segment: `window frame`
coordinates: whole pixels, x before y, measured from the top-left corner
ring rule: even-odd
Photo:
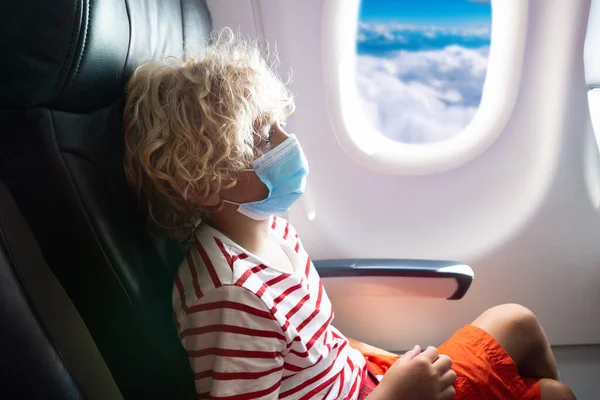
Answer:
[[[361,109],[355,74],[357,28],[361,0],[324,0],[321,20],[323,73],[327,111],[334,134],[341,147],[354,161],[373,171],[385,174],[418,175],[442,172],[458,167],[474,159],[490,147],[505,129],[511,116],[518,97],[524,60],[529,17],[529,0],[491,0],[492,14],[490,47],[487,70],[482,92],[481,103],[473,119],[462,132],[447,140],[423,144],[409,144],[397,142],[384,136],[371,124]]]

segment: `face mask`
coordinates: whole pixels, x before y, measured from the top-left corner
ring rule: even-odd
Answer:
[[[225,199],[224,202],[240,206],[237,211],[248,217],[257,220],[266,220],[272,216],[286,212],[300,196],[304,193],[308,171],[308,163],[300,145],[295,135],[290,135],[286,140],[253,162],[253,170],[268,189],[270,193],[266,199],[259,201],[247,203],[236,203]]]

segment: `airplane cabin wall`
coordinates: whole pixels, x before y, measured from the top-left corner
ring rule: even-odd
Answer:
[[[368,257],[451,259],[471,265],[476,277],[467,296],[460,301],[426,298],[406,298],[362,297],[359,292],[332,298],[336,313],[334,324],[345,334],[390,349],[406,349],[415,344],[438,344],[491,305],[517,301],[533,310],[542,322],[553,345],[600,344],[600,273],[599,156],[589,114],[583,64],[583,48],[590,0],[531,0],[525,61],[517,104],[505,130],[490,148],[471,161],[449,171],[422,176],[384,175],[370,171],[352,160],[337,143],[326,109],[321,47],[322,0],[290,1],[268,0],[236,0],[234,9],[228,1],[208,0],[215,28],[231,26],[250,36],[263,36],[271,43],[276,42],[281,64],[278,71],[283,75],[293,69],[291,88],[296,94],[297,109],[286,129],[298,135],[310,163],[307,193],[292,209],[290,218],[313,259]],[[308,218],[309,212],[316,213],[313,221]]]

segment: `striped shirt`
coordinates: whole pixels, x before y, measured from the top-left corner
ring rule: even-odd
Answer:
[[[195,242],[175,278],[173,294],[173,306],[180,339],[188,354],[199,398],[232,399],[356,399],[366,373],[365,360],[360,352],[350,347],[347,340],[331,323],[334,317],[332,307],[317,272],[304,249],[294,228],[282,218],[272,217],[271,230],[294,265],[294,273],[284,273],[251,254],[210,226],[203,224],[197,232]]]

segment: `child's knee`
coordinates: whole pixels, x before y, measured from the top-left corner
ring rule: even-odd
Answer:
[[[510,303],[496,306],[489,309],[482,314],[480,318],[491,320],[513,331],[526,335],[539,332],[540,327],[537,318],[533,312],[522,305]]]
[[[503,304],[489,309],[479,316],[472,324],[486,331],[499,342],[499,343],[517,363],[522,362],[527,355],[535,352],[543,350],[545,341],[543,332],[534,313],[525,307],[517,304]]]
[[[541,379],[539,383],[540,387],[541,399],[544,400],[576,400],[575,396],[571,389],[566,385],[559,381],[551,379]]]
[[[539,323],[535,314],[527,308],[518,304],[505,304],[499,306],[504,314],[507,315],[507,320],[512,324],[517,331],[524,333],[537,333],[539,330]]]

